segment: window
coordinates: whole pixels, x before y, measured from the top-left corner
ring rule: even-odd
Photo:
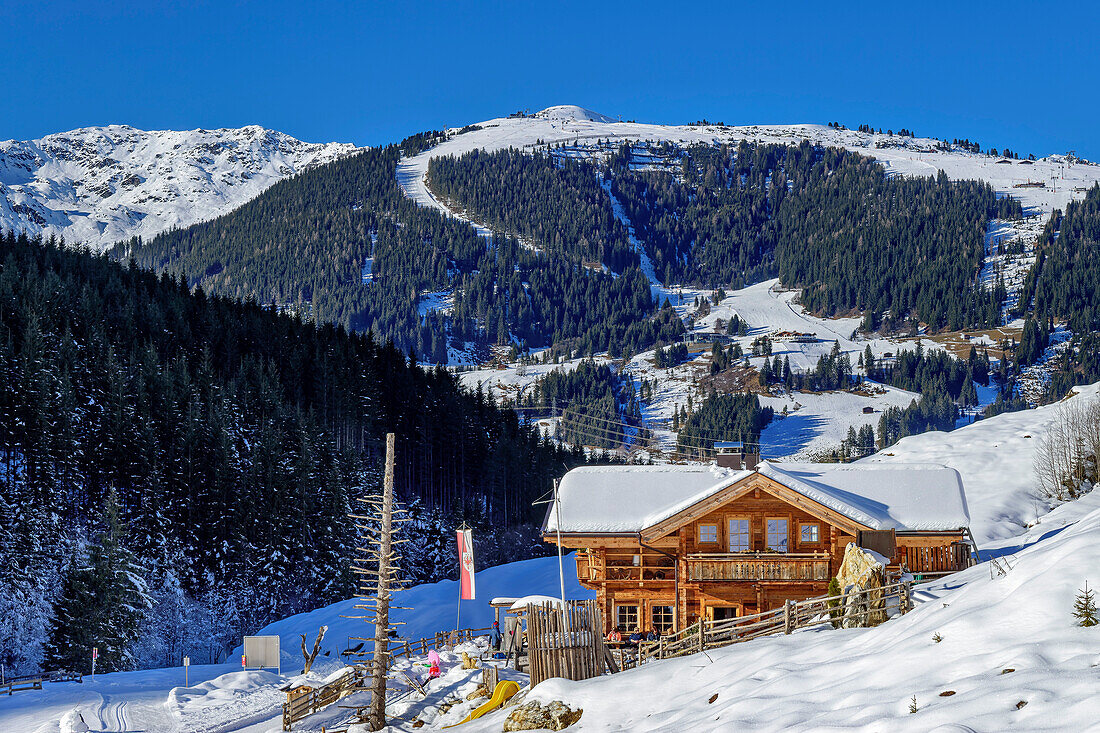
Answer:
[[[633,632],[638,625],[638,605],[617,605],[615,609],[615,625],[620,627],[620,631],[624,633]]]
[[[663,634],[672,630],[674,621],[674,613],[673,606],[669,605],[655,605],[651,607],[651,615],[652,629],[658,633]]]
[[[718,528],[716,524],[700,524],[698,528],[698,541],[701,545],[706,543],[715,544],[718,542]]]
[[[748,519],[729,519],[729,552],[748,552],[750,549],[750,523]]]
[[[712,606],[710,611],[714,621],[726,620],[736,618],[739,616],[739,608],[735,606]]]
[[[820,542],[820,525],[816,523],[800,524],[800,543],[809,544],[815,544]]]
[[[770,518],[766,520],[766,547],[771,550],[782,552],[788,552],[788,520],[784,518]]]

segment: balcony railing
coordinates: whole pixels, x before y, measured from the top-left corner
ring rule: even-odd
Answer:
[[[687,559],[689,581],[759,581],[763,580],[786,581],[827,581],[831,578],[829,555],[825,553],[710,553],[689,555]]]
[[[672,558],[647,554],[633,553],[627,552],[608,552],[602,564],[597,556],[579,551],[576,556],[578,578],[583,581],[607,580],[612,581],[673,581],[675,577],[675,564]]]

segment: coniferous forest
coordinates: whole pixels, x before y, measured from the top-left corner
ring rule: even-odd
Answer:
[[[558,476],[584,456],[548,445],[511,413],[498,411],[482,394],[459,389],[454,376],[441,369],[423,369],[390,343],[334,325],[317,325],[257,305],[192,291],[183,282],[73,249],[8,234],[0,237],[0,655],[9,673],[86,659],[91,638],[99,641],[103,670],[162,664],[188,652],[198,659],[216,659],[248,632],[273,619],[349,596],[351,589],[347,568],[354,541],[345,518],[355,497],[377,490],[384,432],[397,433],[397,485],[423,541],[410,546],[405,569],[412,581],[436,580],[453,572],[453,550],[447,547],[447,530],[463,518],[480,530],[479,561],[485,565],[541,552],[531,503]]]
[[[132,259],[141,267],[171,273],[214,294],[251,299],[360,332],[372,331],[382,339],[392,339],[401,350],[414,350],[427,363],[446,363],[448,345],[509,343],[509,330],[525,346],[544,346],[571,338],[584,354],[627,343],[636,349],[654,335],[640,324],[657,310],[644,275],[633,266],[617,277],[585,263],[586,250],[570,246],[565,257],[543,258],[508,234],[494,237],[488,248],[468,224],[418,206],[404,195],[395,178],[398,160],[438,141],[438,133],[426,133],[383,148],[370,149],[280,182],[241,208],[214,220],[163,234],[147,242],[135,240],[116,245],[111,254],[122,261]],[[419,306],[424,294],[454,288],[455,300],[453,315],[420,314]],[[637,259],[630,251],[592,241],[593,253],[607,248],[606,260],[617,265]],[[571,191],[566,180],[553,190]],[[568,200],[583,203],[580,192]]]
[[[636,229],[657,274],[664,283],[741,287],[777,275],[787,287],[803,288],[802,303],[810,310],[830,315],[868,310],[871,328],[878,328],[885,312],[899,323],[913,317],[937,329],[995,324],[1004,295],[1002,284],[989,291],[973,285],[984,251],[984,234],[990,219],[1022,216],[1018,201],[998,197],[987,183],[948,180],[946,176],[906,178],[888,176],[879,162],[841,149],[816,147],[807,142],[794,146],[742,143],[738,147],[695,145],[682,152],[677,172],[634,169],[631,146],[625,143],[603,167],[546,153],[527,154],[512,150],[433,159],[428,169],[431,186],[478,219],[555,252],[566,244],[578,243],[582,254],[615,270],[635,262],[625,251],[625,231],[613,214],[612,195]],[[602,176],[611,195],[603,195]]]

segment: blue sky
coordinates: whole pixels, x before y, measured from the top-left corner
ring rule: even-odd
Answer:
[[[1073,149],[1089,159],[1100,159],[1100,54],[1100,12],[1091,4],[882,2],[872,3],[736,3],[463,2],[261,3],[0,2],[0,21],[8,30],[0,47],[0,139],[23,139],[88,125],[123,123],[149,129],[265,125],[310,141],[390,142],[421,130],[464,124],[516,111],[570,103],[629,120],[673,123],[705,118],[733,124],[815,122],[911,129],[920,135],[977,140],[980,144],[1040,155]]]

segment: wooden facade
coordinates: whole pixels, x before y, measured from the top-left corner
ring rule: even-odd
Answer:
[[[681,629],[702,618],[713,620],[762,612],[782,606],[786,600],[801,600],[826,593],[830,579],[836,575],[848,544],[856,541],[862,534],[875,535],[880,547],[887,538],[894,547],[891,570],[905,569],[914,573],[944,573],[970,566],[970,546],[964,542],[964,529],[931,532],[877,531],[816,502],[770,478],[755,472],[659,523],[635,533],[562,532],[562,547],[575,548],[578,577],[583,586],[595,590],[607,629],[618,625],[625,635],[637,627],[661,633]],[[557,536],[547,532],[545,540],[553,543]]]

